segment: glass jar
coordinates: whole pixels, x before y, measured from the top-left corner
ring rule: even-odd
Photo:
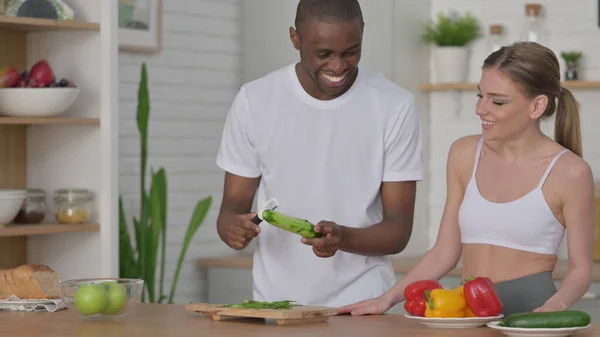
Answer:
[[[594,262],[600,262],[600,176],[596,176],[595,181],[595,186],[594,207]]]
[[[55,192],[55,196],[56,218],[57,222],[63,224],[82,224],[90,221],[91,217],[91,192],[86,189],[60,189]]]
[[[39,224],[43,222],[45,218],[46,210],[47,212],[46,203],[46,192],[41,189],[28,189],[26,197],[22,206],[18,213],[13,222],[17,224]]]
[[[545,25],[541,16],[541,11],[542,7],[541,4],[535,3],[529,3],[525,5],[525,16],[523,24],[521,30],[521,40],[524,41],[536,42],[545,46],[549,40],[549,32]]]
[[[490,25],[489,30],[489,37],[487,41],[487,52],[492,53],[498,50],[503,46],[507,44],[507,42],[504,37],[504,28],[502,25],[494,24],[495,25]]]

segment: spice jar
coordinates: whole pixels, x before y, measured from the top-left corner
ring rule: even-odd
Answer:
[[[28,189],[27,192],[26,198],[21,208],[13,221],[14,223],[19,224],[37,224],[42,223],[45,217],[46,211],[46,192],[41,189]]]
[[[90,221],[91,209],[91,191],[84,189],[60,189],[55,192],[55,196],[56,218],[57,222],[63,224],[82,224]]]

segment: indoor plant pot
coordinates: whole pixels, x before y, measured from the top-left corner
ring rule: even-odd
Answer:
[[[431,22],[427,24],[423,37],[424,41],[434,44],[433,55],[434,82],[463,82],[467,81],[470,60],[468,44],[472,41],[480,36],[479,28],[480,30],[479,21],[468,12],[462,16],[454,12],[447,14],[437,13],[437,22]]]

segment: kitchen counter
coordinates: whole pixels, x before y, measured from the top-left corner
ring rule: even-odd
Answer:
[[[354,317],[345,315],[330,317],[329,322],[287,326],[279,326],[274,322],[258,320],[214,321],[210,318],[197,313],[185,311],[184,306],[160,304],[142,304],[133,308],[129,314],[120,321],[115,322],[85,321],[68,309],[53,313],[41,312],[0,312],[0,323],[2,336],[39,337],[119,337],[142,336],[146,337],[187,336],[200,337],[198,336],[247,337],[258,336],[262,337],[277,336],[329,336],[333,337],[368,336],[389,337],[406,336],[434,337],[457,336],[498,337],[506,336],[500,332],[486,327],[465,329],[449,329],[429,328],[399,315],[366,316]],[[600,335],[600,325],[594,325],[571,336],[575,337],[588,337]]]
[[[198,267],[203,268],[216,268],[239,269],[252,269],[252,254],[243,253],[230,256],[203,258],[197,260]],[[415,257],[392,257],[392,264],[397,274],[407,274],[415,264],[420,260],[421,256]],[[559,260],[553,273],[554,280],[560,280],[564,279],[568,271],[568,261],[564,260]],[[593,275],[593,282],[597,282],[600,281],[600,263],[596,263],[594,266]],[[460,264],[450,271],[446,276],[461,276],[461,266]]]

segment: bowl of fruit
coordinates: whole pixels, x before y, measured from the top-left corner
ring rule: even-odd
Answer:
[[[55,72],[50,65],[47,60],[43,59],[34,64],[31,69],[20,72],[14,67],[11,66],[0,69],[0,115],[4,116],[21,117],[45,117],[56,116],[62,114],[73,104],[79,93],[79,88],[71,81],[65,78],[57,79]]]
[[[60,296],[69,311],[76,313],[80,317],[88,319],[109,320],[116,320],[126,315],[134,305],[141,302],[141,297],[144,281],[139,279],[111,278],[99,278],[95,279],[80,279],[60,281],[58,284]]]

